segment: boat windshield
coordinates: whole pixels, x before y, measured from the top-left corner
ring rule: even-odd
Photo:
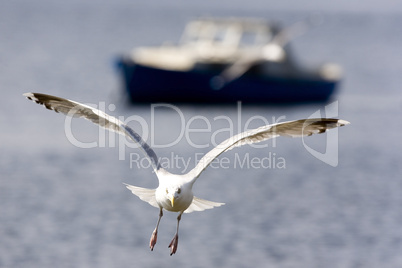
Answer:
[[[190,22],[186,27],[180,43],[183,45],[205,45],[207,44],[217,46],[240,47],[260,46],[268,43],[272,39],[273,33],[272,28],[265,22],[258,21],[258,22],[253,21],[231,20],[214,20],[198,20]]]

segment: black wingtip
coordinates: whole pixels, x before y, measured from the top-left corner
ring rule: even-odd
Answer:
[[[32,100],[33,94],[34,93],[31,93],[27,92],[29,93],[24,93],[23,96],[30,100]]]
[[[341,126],[349,125],[350,123],[350,122],[345,120],[339,119],[338,121],[338,125]]]

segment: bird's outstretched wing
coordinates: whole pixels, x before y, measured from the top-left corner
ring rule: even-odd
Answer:
[[[217,157],[224,152],[243,145],[256,143],[280,136],[295,137],[309,136],[315,134],[323,133],[328,129],[343,126],[350,123],[347,121],[338,119],[320,118],[314,119],[304,119],[273,124],[264,126],[235,135],[224,141],[205,155],[198,163],[194,169],[193,169],[186,175],[189,179],[194,180],[199,177],[202,171]]]
[[[138,143],[145,154],[151,161],[154,170],[157,171],[160,169],[160,165],[157,156],[150,146],[141,138],[141,136],[128,126],[116,118],[92,107],[70,100],[45,94],[37,93],[25,93],[24,96],[33,101],[46,107],[47,109],[62,113],[68,116],[84,118],[104,128],[126,136],[132,140]]]

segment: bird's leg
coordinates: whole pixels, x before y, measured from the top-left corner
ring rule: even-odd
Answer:
[[[176,233],[169,245],[170,251],[171,249],[170,255],[172,255],[176,253],[178,244],[178,237],[179,223],[181,219],[183,212],[180,212],[177,218],[177,226]]]
[[[161,219],[163,215],[163,210],[164,209],[160,208],[159,216],[156,227],[155,228],[152,234],[150,241],[150,248],[152,252],[153,250],[153,249],[157,241],[157,239],[158,227]]]

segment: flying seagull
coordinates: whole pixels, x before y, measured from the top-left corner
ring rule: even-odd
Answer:
[[[196,211],[201,211],[218,207],[225,204],[201,199],[194,196],[192,190],[194,184],[204,169],[206,169],[211,162],[222,153],[242,145],[256,143],[280,136],[297,137],[308,136],[325,132],[326,130],[350,124],[346,120],[325,118],[309,119],[304,119],[273,124],[264,126],[238,134],[227,139],[211,150],[203,157],[193,169],[186,174],[173,174],[162,168],[155,153],[149,145],[131,128],[116,118],[92,107],[70,100],[54,96],[38,93],[25,93],[24,96],[33,101],[44,106],[48,109],[62,113],[68,116],[78,117],[82,117],[104,128],[121,134],[138,143],[143,151],[146,157],[148,157],[159,182],[159,186],[155,189],[148,189],[126,184],[126,186],[131,192],[142,200],[159,209],[159,215],[156,226],[151,236],[149,248],[153,250],[157,241],[158,227],[163,214],[163,209],[173,212],[178,212],[176,233],[169,245],[171,255],[176,253],[178,244],[178,233],[180,220],[183,213],[188,213]]]

